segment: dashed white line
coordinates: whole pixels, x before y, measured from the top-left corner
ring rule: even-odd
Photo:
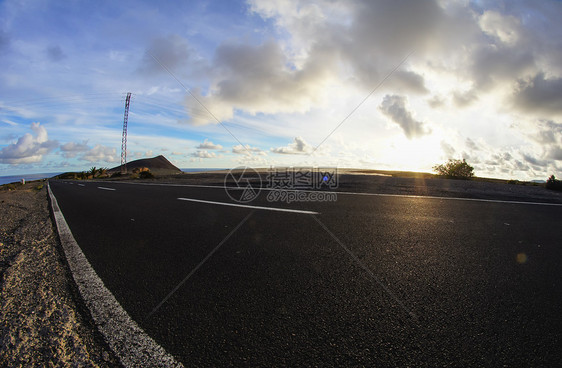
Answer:
[[[78,184],[78,186],[86,187],[85,186],[84,184]]]
[[[319,214],[319,212],[312,211],[300,210],[280,208],[271,207],[257,206],[238,204],[233,203],[221,202],[203,200],[186,198],[178,198],[178,200],[203,203],[235,207],[248,208],[252,209],[265,210],[283,212],[295,213],[304,214]]]
[[[111,191],[116,191],[116,190],[115,188],[101,187],[96,187],[99,189]]]
[[[428,196],[420,195],[394,194],[360,192],[333,191],[322,191],[322,193],[330,194],[345,195],[367,196],[407,198],[447,200],[467,201],[478,202],[529,205],[553,206],[562,207],[562,203],[533,202],[529,201],[517,201],[507,200],[487,199],[473,198],[451,197]],[[246,188],[240,187],[208,185],[186,184],[153,183],[143,183],[121,182],[116,182],[116,184],[129,184],[134,185],[157,186],[183,187],[202,188],[207,188],[235,190],[243,190]],[[262,191],[276,191],[282,189],[268,188],[261,188]],[[300,192],[317,192],[313,190],[304,190],[294,190]]]

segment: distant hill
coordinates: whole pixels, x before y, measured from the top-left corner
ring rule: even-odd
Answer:
[[[158,156],[153,158],[148,158],[135,160],[127,163],[126,165],[128,173],[131,172],[135,169],[139,168],[148,168],[153,174],[160,175],[164,175],[177,174],[182,172],[182,171],[166,159],[162,154]],[[110,169],[108,171],[109,175],[110,174],[121,171],[121,165]]]

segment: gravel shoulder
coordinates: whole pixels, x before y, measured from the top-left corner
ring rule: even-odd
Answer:
[[[66,263],[51,220],[45,185],[40,182],[32,182],[11,191],[0,190],[0,332],[1,336],[0,357],[0,367],[48,367],[69,366],[92,367],[111,367],[120,366],[113,354],[106,346],[93,324],[88,313],[82,305]]]

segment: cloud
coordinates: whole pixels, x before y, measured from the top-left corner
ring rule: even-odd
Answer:
[[[562,161],[562,148],[560,147],[551,147],[547,153],[547,158],[554,160],[561,161]]]
[[[562,78],[554,78],[546,79],[543,72],[537,74],[529,80],[525,81],[519,81],[519,85],[513,96],[513,102],[515,107],[521,111],[529,113],[535,113],[544,114],[548,116],[554,114],[562,114]]]
[[[499,46],[491,44],[481,44],[476,46],[471,56],[473,62],[467,71],[471,75],[474,86],[484,91],[507,84],[511,84],[518,76],[525,75],[533,71],[535,67],[535,57],[530,49],[517,44],[512,47]]]
[[[118,158],[116,153],[116,149],[99,144],[92,148],[79,158],[81,160],[93,163],[102,162],[106,162],[110,163],[114,162],[118,162],[120,158]]]
[[[463,92],[455,91],[453,94],[453,100],[454,102],[457,107],[465,107],[473,103],[478,100],[478,97],[473,89],[468,91]]]
[[[428,105],[432,108],[437,108],[441,107],[445,105],[445,100],[439,96],[433,96],[427,100]]]
[[[520,38],[521,28],[521,22],[517,17],[510,15],[504,15],[494,10],[490,10],[483,13],[478,22],[481,28],[485,33],[494,37],[504,43],[509,44],[513,44]]]
[[[257,147],[251,147],[251,146],[247,144],[243,146],[243,145],[240,144],[232,147],[232,153],[237,154],[250,155],[254,153],[260,155],[266,155],[266,152],[261,149]]]
[[[547,164],[548,163],[544,160],[541,160],[535,157],[528,154],[522,154],[523,157],[525,161],[533,165],[538,166],[546,166]]]
[[[407,100],[405,96],[391,95],[386,95],[379,107],[380,111],[401,127],[405,135],[408,139],[417,138],[431,133],[431,129],[426,126],[423,122],[415,120],[410,112],[406,109]]]
[[[529,134],[530,138],[545,146],[554,145],[562,145],[562,124],[557,123],[552,120],[548,120],[540,119],[536,126],[536,132]]]
[[[60,146],[60,149],[63,153],[63,157],[67,158],[71,158],[75,157],[80,153],[88,151],[91,148],[87,145],[87,141],[80,142],[82,143],[69,142],[65,144]]]
[[[310,145],[301,137],[295,137],[292,144],[291,142],[289,145],[283,147],[271,148],[271,152],[281,154],[305,154],[313,152],[314,147]]]
[[[442,150],[448,158],[452,158],[455,157],[456,153],[456,152],[455,148],[451,145],[444,141],[441,141],[441,148]]]
[[[213,152],[209,152],[205,150],[199,150],[193,153],[189,155],[196,158],[215,158],[216,156],[217,155]]]
[[[18,138],[17,142],[5,147],[0,150],[0,163],[14,165],[41,162],[44,156],[59,146],[58,141],[48,140],[48,135],[45,127],[41,126],[39,122],[35,122],[31,124],[31,128],[35,136],[27,132],[23,137]]]
[[[54,45],[56,46],[50,46],[46,49],[46,53],[50,61],[54,62],[58,62],[64,59],[66,56],[59,45]]]
[[[465,143],[466,147],[472,151],[476,151],[480,150],[480,147],[471,139],[467,137],[465,141]]]
[[[18,126],[18,124],[10,120],[6,119],[2,119],[1,121],[6,124],[10,125],[11,126]]]
[[[152,56],[156,58],[167,68],[172,71],[176,71],[182,67],[186,67],[191,55],[187,40],[177,34],[173,34],[166,37],[161,37],[153,38],[146,50],[142,62],[137,71],[140,73],[154,74],[167,73],[166,71]]]
[[[232,44],[222,44],[217,48],[213,65],[216,75],[212,90],[205,97],[198,91],[193,91],[197,98],[206,107],[221,121],[232,118],[234,109],[241,109],[251,114],[264,113],[270,114],[281,113],[307,112],[314,105],[321,102],[332,73],[329,60],[318,60],[309,58],[303,67],[297,69],[288,58],[278,42],[274,40],[269,40],[260,45]],[[192,98],[187,98],[187,106],[191,116],[191,122],[196,125],[217,122]]]
[[[209,149],[210,150],[219,150],[223,148],[222,145],[218,144],[215,144],[207,139],[205,139],[203,143],[199,144],[196,148],[205,150]]]
[[[322,1],[318,4],[296,1],[250,1],[250,10],[267,19],[273,19],[282,30],[291,36],[287,41],[268,40],[257,45],[225,43],[217,47],[213,63],[213,77],[212,88],[204,95],[199,92],[196,96],[220,121],[232,119],[235,109],[252,114],[303,113],[326,103],[328,87],[336,85],[363,91],[371,90],[415,47],[431,42],[442,33],[443,11],[435,1],[424,2],[410,1],[397,3],[384,1],[338,4]],[[385,83],[384,88],[419,94],[428,93],[424,78],[421,74],[404,66],[395,72]],[[193,125],[198,125],[216,122],[194,99],[190,98],[186,101]],[[337,13],[341,17],[333,17],[331,13]]]

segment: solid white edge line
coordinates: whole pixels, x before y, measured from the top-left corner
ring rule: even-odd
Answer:
[[[393,194],[375,193],[355,192],[333,191],[322,191],[322,193],[341,195],[377,196],[384,197],[394,197],[413,198],[426,199],[449,200],[471,201],[480,202],[514,204],[534,205],[551,206],[562,206],[562,203],[531,202],[488,199],[454,197],[425,196],[421,195]],[[184,187],[207,188],[242,190],[246,188],[205,185],[188,184],[146,183],[135,183],[115,182],[113,183],[153,186],[167,186]],[[309,192],[318,192],[311,190],[299,190],[267,188],[262,188],[259,190],[269,191],[284,190],[288,191]]]
[[[265,210],[294,213],[305,214],[319,214],[319,212],[302,210],[298,210],[272,207],[256,206],[239,204],[223,202],[210,201],[204,200],[185,198],[177,198],[178,200],[194,202],[211,204],[227,206],[236,207],[248,208],[252,209]]]
[[[101,187],[96,187],[99,189],[111,191],[116,191],[116,190],[115,188]]]
[[[183,367],[183,364],[179,362],[147,334],[128,314],[122,307],[95,272],[74,238],[62,213],[48,182],[47,187],[51,202],[51,207],[63,249],[75,282],[83,299],[91,314],[98,329],[123,366],[127,368],[140,367]]]

